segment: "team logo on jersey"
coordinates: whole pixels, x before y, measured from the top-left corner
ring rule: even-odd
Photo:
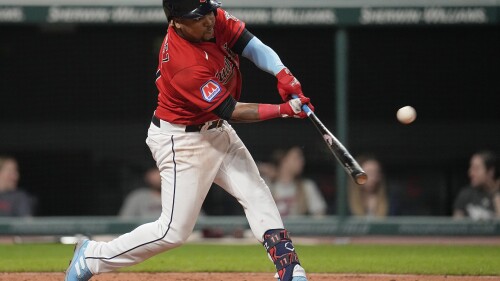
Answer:
[[[209,80],[200,88],[203,99],[204,99],[209,102],[211,102],[221,91],[221,86],[216,82],[212,80]]]

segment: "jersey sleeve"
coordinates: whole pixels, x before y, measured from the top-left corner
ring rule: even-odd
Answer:
[[[226,11],[218,7],[217,11],[216,22],[215,26],[220,32],[218,36],[222,36],[222,40],[228,44],[228,47],[232,49],[235,44],[242,34],[245,29],[245,23],[232,15]]]
[[[230,93],[227,90],[207,68],[202,66],[191,66],[177,73],[170,82],[171,86],[184,98],[204,112],[209,112],[215,109],[221,103],[225,100]]]

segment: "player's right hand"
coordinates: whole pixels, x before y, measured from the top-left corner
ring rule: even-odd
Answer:
[[[314,107],[310,104],[310,99],[304,96],[301,97],[292,99],[287,102],[280,104],[279,111],[280,109],[280,116],[283,118],[293,117],[296,118],[300,118],[302,119],[307,117],[307,115],[302,109],[302,104],[306,104],[310,107],[311,111],[314,111]]]
[[[276,76],[277,80],[277,85],[278,91],[283,101],[287,101],[291,99],[293,94],[298,95],[300,99],[300,97],[304,97],[302,90],[301,85],[297,78],[295,78],[292,74],[287,68],[283,68]]]

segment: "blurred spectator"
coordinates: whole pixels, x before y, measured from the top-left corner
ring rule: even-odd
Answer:
[[[373,156],[359,156],[357,160],[360,165],[367,174],[368,178],[367,182],[363,185],[357,185],[351,181],[349,182],[348,191],[348,198],[350,211],[352,215],[370,217],[384,217],[388,215],[389,205],[387,197],[387,186],[380,162]]]
[[[6,156],[0,156],[0,217],[4,216],[13,217],[20,217],[31,216],[33,213],[33,204],[34,202],[28,194],[18,188],[18,182],[20,177],[17,160],[15,158]]]
[[[326,213],[327,206],[325,201],[315,182],[310,179],[303,178],[302,174],[305,163],[303,152],[300,147],[295,146],[287,150],[279,150],[275,152],[273,156],[275,163],[275,172],[270,165],[265,173],[270,180],[268,184],[272,193],[279,211],[282,217],[298,215],[305,215],[320,216]]]
[[[260,173],[260,175],[264,180],[268,184],[272,183],[275,179],[277,174],[277,168],[275,163],[263,162],[257,162],[258,169]]]
[[[496,218],[500,218],[500,202],[499,179],[499,168],[498,159],[494,152],[490,151],[481,151],[472,155],[468,172],[470,181],[470,185],[464,188],[455,199],[453,215],[456,218],[468,217],[474,220],[484,220]]]
[[[146,185],[133,191],[126,197],[123,205],[119,213],[119,217],[130,218],[134,217],[145,218],[158,218],[160,215],[162,210],[161,199],[161,178],[160,173],[157,167],[151,167],[146,172],[144,176],[144,181]]]

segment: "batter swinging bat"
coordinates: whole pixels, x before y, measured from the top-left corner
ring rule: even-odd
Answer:
[[[367,175],[345,147],[343,145],[325,126],[314,113],[310,109],[307,105],[302,105],[303,112],[304,111],[323,137],[324,140],[330,150],[339,162],[354,181],[356,183],[359,185],[365,184],[367,180]],[[292,96],[295,98],[298,98],[297,94]]]

